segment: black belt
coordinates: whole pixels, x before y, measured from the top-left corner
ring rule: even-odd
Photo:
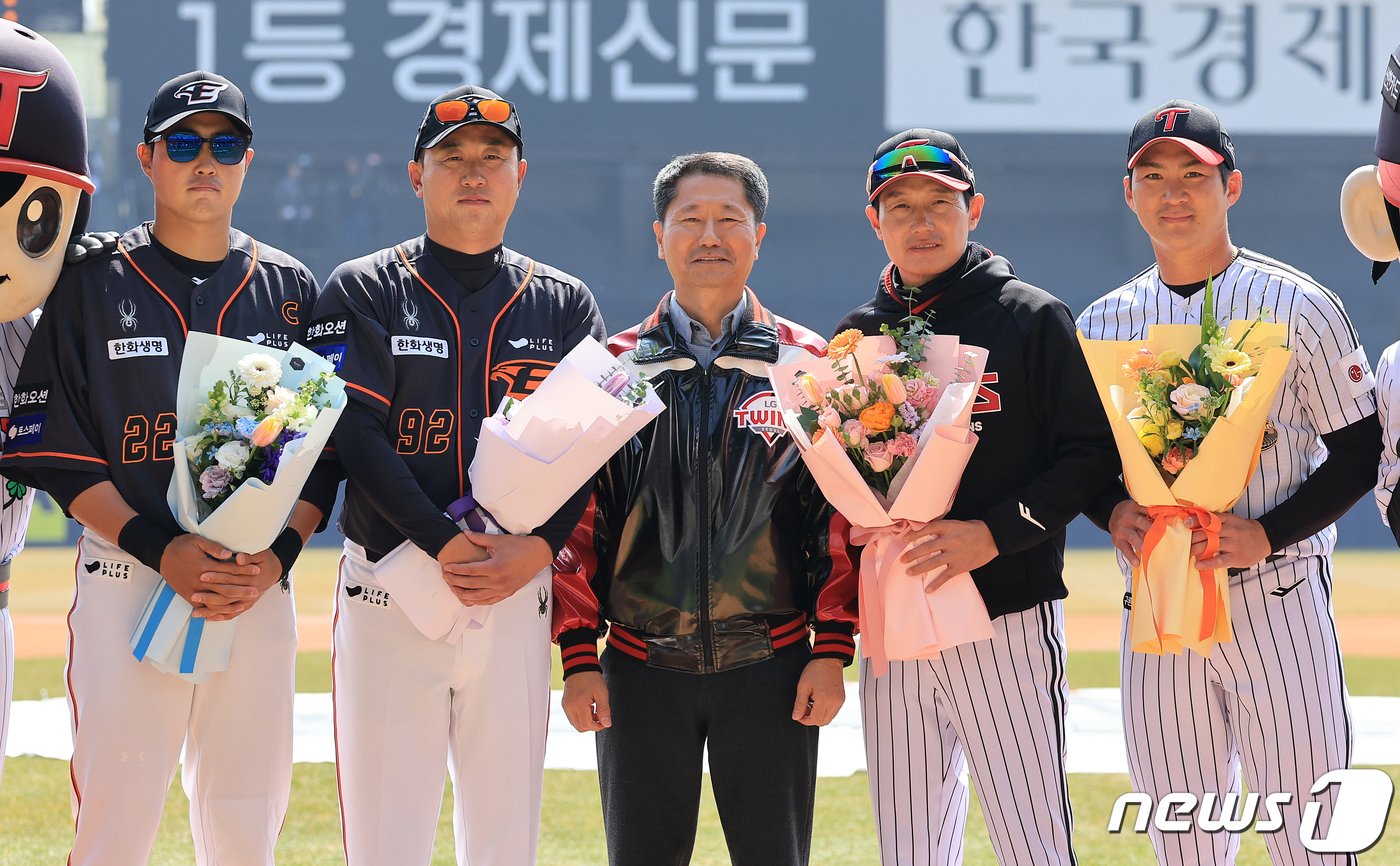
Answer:
[[[1263,565],[1281,560],[1286,558],[1286,554],[1271,554],[1262,561],[1254,566],[1243,568],[1231,568],[1227,569],[1227,576],[1237,576],[1244,573],[1252,568],[1256,568]]]

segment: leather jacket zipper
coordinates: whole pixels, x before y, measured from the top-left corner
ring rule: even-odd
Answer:
[[[714,670],[714,651],[710,617],[710,591],[709,568],[711,533],[710,521],[711,513],[709,482],[710,455],[709,406],[712,396],[712,384],[708,366],[701,369],[702,393],[700,403],[700,432],[696,465],[699,482],[699,505],[700,525],[697,537],[700,547],[697,594],[699,605],[699,623],[702,651],[702,671],[708,673]]]

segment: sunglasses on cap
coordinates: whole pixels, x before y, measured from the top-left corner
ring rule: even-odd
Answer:
[[[236,165],[243,161],[251,142],[249,137],[231,133],[218,134],[207,138],[188,132],[174,132],[156,136],[151,140],[151,144],[161,140],[165,142],[167,156],[174,163],[189,163],[196,159],[206,141],[215,160],[223,165]]]
[[[898,147],[878,159],[871,165],[870,176],[875,186],[909,171],[915,171],[952,174],[970,182],[972,174],[953,153],[932,145],[922,144]],[[907,165],[912,160],[913,168]]]
[[[515,110],[513,104],[503,100],[468,96],[440,102],[433,106],[433,115],[441,123],[456,123],[467,119],[473,111],[483,120],[495,123],[503,123],[510,119]]]

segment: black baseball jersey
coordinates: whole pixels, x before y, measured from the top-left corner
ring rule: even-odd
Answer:
[[[502,247],[496,276],[476,291],[466,291],[427,250],[425,235],[339,266],[330,278],[308,326],[307,345],[335,362],[351,399],[384,420],[384,434],[438,513],[469,490],[468,474],[481,424],[507,396],[525,398],[585,335],[605,341],[604,323],[590,290],[575,277]],[[405,534],[385,519],[400,516],[366,475],[373,467],[354,465],[347,458],[343,532],[377,557],[402,543]],[[348,454],[339,430],[335,441],[343,458]]]
[[[181,532],[165,499],[172,468],[177,385],[186,336],[190,329],[242,339],[282,350],[304,339],[305,321],[315,303],[317,284],[311,272],[296,259],[235,229],[230,232],[230,250],[221,267],[198,285],[174,268],[153,246],[149,223],[124,233],[115,252],[64,270],[46,304],[20,370],[3,463],[6,475],[34,485],[36,472],[51,474],[56,470],[96,474],[97,481],[110,479],[133,509],[173,533]]]

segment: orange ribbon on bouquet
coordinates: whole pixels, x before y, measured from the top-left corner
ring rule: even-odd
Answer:
[[[1151,506],[1146,509],[1153,522],[1145,536],[1140,555],[1140,567],[1142,574],[1146,577],[1150,555],[1165,534],[1168,523],[1172,520],[1194,518],[1198,529],[1205,534],[1206,546],[1198,561],[1213,558],[1220,550],[1220,532],[1222,524],[1219,514],[1187,502],[1172,506]],[[1217,605],[1208,604],[1203,607],[1199,636],[1199,640],[1204,640],[1214,634],[1217,626]],[[1205,599],[1215,599],[1217,591],[1215,570],[1197,568]],[[1160,645],[1164,636],[1160,623],[1154,617],[1153,628]],[[1152,608],[1150,583],[1144,579],[1141,586],[1148,592],[1148,605]]]

